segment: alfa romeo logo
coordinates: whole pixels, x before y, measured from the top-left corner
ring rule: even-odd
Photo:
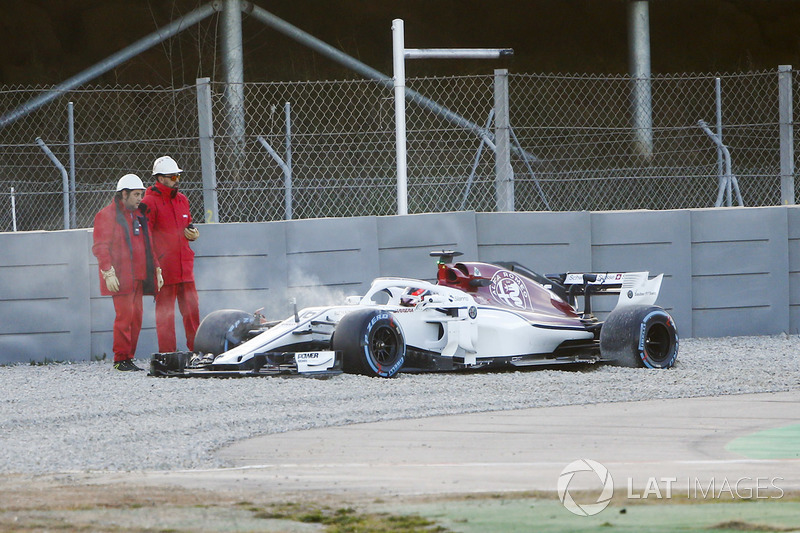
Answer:
[[[597,514],[607,507],[613,495],[613,480],[607,469],[601,464],[595,461],[587,459],[582,459],[573,462],[566,466],[559,476],[557,487],[559,498],[565,508],[574,514],[581,516],[592,516]],[[594,472],[602,486],[601,492],[594,503],[577,504],[570,494],[569,486],[575,474],[580,472]]]
[[[493,297],[504,304],[513,307],[524,309],[529,308],[531,304],[530,295],[524,281],[517,275],[511,272],[502,270],[495,273],[490,284],[490,291]]]

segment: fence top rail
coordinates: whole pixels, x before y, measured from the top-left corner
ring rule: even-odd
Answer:
[[[121,84],[112,86],[106,85],[84,85],[81,87],[68,90],[62,94],[66,95],[80,93],[91,93],[138,92],[147,93],[160,92],[171,93],[196,90],[197,85],[188,85],[180,87],[152,86],[136,84],[134,85],[125,85]],[[7,94],[13,94],[23,92],[47,92],[52,90],[57,86],[53,85],[12,85],[6,86],[0,85],[0,95]]]
[[[774,69],[755,71],[724,73],[652,73],[650,78],[654,80],[664,80],[668,81],[683,80],[699,80],[721,78],[731,79],[732,78],[749,78],[761,76],[773,76],[781,72],[777,67]],[[534,79],[593,80],[605,81],[622,80],[629,80],[635,78],[629,74],[594,74],[572,73],[510,73],[511,77]]]
[[[174,87],[134,84],[136,85],[86,85],[68,91],[64,94],[117,92],[179,92],[196,90],[197,85],[185,85],[181,87]],[[759,71],[712,73],[653,73],[650,79],[667,81],[680,80],[727,78],[749,78],[761,76],[772,76],[784,71],[777,68]],[[525,79],[593,80],[605,81],[622,80],[629,80],[633,77],[628,74],[559,73],[509,73],[510,77]],[[245,86],[287,86],[310,85],[338,85],[345,83],[374,85],[380,82],[376,80],[364,79],[342,79],[337,80],[273,81],[249,81],[244,83]],[[420,82],[449,80],[456,82],[460,80],[492,78],[492,73],[453,76],[432,76],[408,77],[407,80]],[[56,85],[0,85],[0,95],[24,92],[46,92],[52,90]],[[211,85],[227,85],[221,81],[211,81]]]

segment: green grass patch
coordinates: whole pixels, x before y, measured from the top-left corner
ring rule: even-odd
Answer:
[[[364,532],[389,533],[443,533],[449,530],[441,526],[434,520],[414,514],[395,514],[387,512],[359,512],[351,507],[333,508],[326,506],[318,507],[292,502],[271,505],[263,509],[250,508],[256,518],[289,520],[305,523],[319,524],[325,526],[325,531],[329,533],[360,533]]]
[[[740,437],[733,440],[726,445],[726,450],[754,459],[800,459],[800,423],[761,431]]]
[[[596,515],[587,517],[572,515],[557,499],[517,498],[498,498],[486,496],[466,499],[443,499],[416,503],[376,504],[369,510],[379,512],[384,510],[398,514],[413,514],[436,521],[440,526],[452,532],[469,533],[526,533],[533,531],[540,533],[609,533],[614,532],[637,533],[733,533],[745,531],[781,533],[800,530],[800,504],[796,501],[769,500],[705,501],[671,501],[661,500],[654,505],[613,503]]]

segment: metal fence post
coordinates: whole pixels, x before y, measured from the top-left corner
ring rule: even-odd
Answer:
[[[69,212],[69,179],[67,171],[63,165],[39,136],[35,140],[46,155],[58,169],[62,176],[62,189],[63,223],[63,229],[70,229]]]
[[[226,83],[225,92],[229,141],[232,153],[229,152],[230,169],[238,180],[243,169],[245,142],[245,131],[246,127],[243,66],[242,19],[241,5],[239,0],[225,0],[223,4],[221,23],[222,60]]]
[[[496,146],[495,155],[495,176],[496,210],[500,212],[514,212],[514,178],[510,155],[510,131],[508,81],[508,69],[495,69],[494,74],[495,141]]]
[[[74,126],[74,117],[73,102],[68,102],[68,131],[69,153],[69,177],[70,199],[70,221],[72,229],[77,227],[76,210],[76,193],[75,170],[75,149]]]
[[[293,216],[292,211],[292,183],[291,168],[287,162],[282,159],[274,149],[263,137],[259,135],[256,140],[266,149],[269,154],[281,169],[284,175],[284,187],[285,191],[284,195],[285,209],[285,220],[291,220]]]
[[[407,198],[407,164],[406,127],[405,90],[404,23],[402,19],[393,19],[392,24],[393,48],[393,67],[394,75],[393,82],[394,88],[396,155],[397,189],[397,215],[408,215]]]
[[[16,203],[15,198],[15,191],[14,187],[10,187],[11,201],[12,223],[13,232],[17,231]]]
[[[794,179],[793,114],[792,91],[792,65],[780,65],[778,74],[779,80],[779,108],[780,152],[781,192],[781,205],[795,205]]]
[[[722,144],[723,140],[722,112],[721,93],[721,80],[718,76],[715,80],[715,92],[716,114],[716,134],[718,139]],[[724,158],[721,147],[717,146],[717,160],[718,174],[720,177],[724,175]]]
[[[286,126],[285,127],[286,134],[285,143],[285,159],[286,169],[284,177],[285,187],[284,195],[285,211],[285,220],[291,220],[293,216],[292,209],[292,149],[291,126],[291,106],[289,102],[286,102],[284,108]]]
[[[629,67],[633,85],[631,98],[632,102],[632,115],[634,142],[634,149],[637,154],[649,160],[653,155],[651,72],[649,24],[649,7],[648,0],[633,0],[628,5],[629,63]]]
[[[197,85],[198,125],[199,129],[198,136],[201,155],[201,166],[203,186],[204,219],[205,223],[219,223],[216,178],[216,167],[213,128],[213,121],[211,97],[211,88],[209,78],[198,78]]]

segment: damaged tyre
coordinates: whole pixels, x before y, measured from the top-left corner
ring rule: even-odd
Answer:
[[[229,350],[250,338],[250,331],[258,327],[255,315],[240,310],[224,309],[215,311],[206,316],[201,322],[196,333],[194,344],[194,350],[200,353],[217,355]]]
[[[669,368],[673,366],[677,357],[679,341],[677,330],[674,320],[663,308],[656,306],[630,306],[616,309],[612,311],[603,325],[600,334],[600,348],[602,357],[619,366],[630,367]]]

